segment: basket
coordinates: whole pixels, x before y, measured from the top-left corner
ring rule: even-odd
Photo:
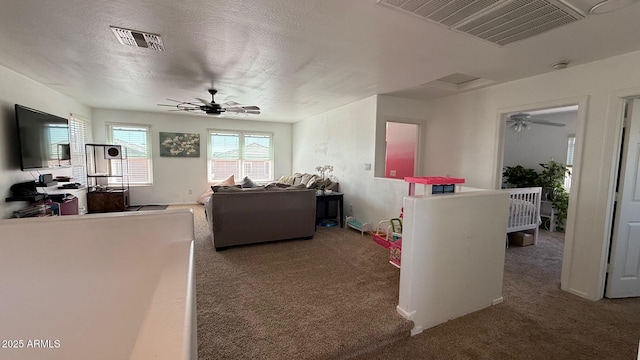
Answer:
[[[385,231],[379,230],[375,230],[371,232],[373,240],[379,245],[383,247],[388,249],[390,247],[390,243],[387,239],[387,236]]]

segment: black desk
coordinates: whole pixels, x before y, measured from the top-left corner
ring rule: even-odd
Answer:
[[[343,202],[343,193],[334,192],[330,193],[323,193],[325,194],[316,193],[316,223],[321,220],[326,219],[334,219],[338,217],[340,221],[340,226],[344,229]],[[336,216],[330,216],[330,203],[338,201],[338,207]]]

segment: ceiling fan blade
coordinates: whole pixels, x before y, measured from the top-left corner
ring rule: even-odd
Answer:
[[[184,102],[182,101],[181,101],[173,99],[166,99],[166,100],[175,102],[180,103]]]
[[[257,106],[241,106],[243,109],[248,110],[259,110],[261,109]]]
[[[175,107],[178,105],[172,104],[157,104],[157,106],[164,106],[171,107]]]
[[[538,119],[531,119],[531,122],[536,124],[552,126],[559,127],[564,127],[567,125],[565,124],[552,122],[548,120]]]
[[[234,101],[229,101],[222,104],[226,107],[234,107],[241,106],[241,104]]]
[[[246,113],[249,114],[260,114],[260,111],[258,110],[246,110]]]

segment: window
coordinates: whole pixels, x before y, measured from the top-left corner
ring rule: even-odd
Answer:
[[[272,134],[264,133],[248,133],[236,131],[224,131],[210,130],[208,141],[208,182],[214,182],[223,180],[232,175],[237,179],[241,179],[247,176],[256,181],[265,181],[273,179],[273,149]]]
[[[72,169],[72,173],[73,181],[82,184],[86,186],[86,173],[85,144],[91,142],[91,138],[90,123],[85,119],[72,114],[69,120],[70,150]]]
[[[113,169],[114,173],[124,175],[124,181],[131,185],[151,185],[153,182],[152,160],[150,134],[150,126],[144,125],[107,124],[107,141],[112,144],[123,146],[123,156],[126,169]]]
[[[570,191],[571,183],[571,175],[573,172],[573,162],[575,143],[575,135],[570,135],[568,139],[567,157],[566,164],[568,171],[565,175],[564,186],[567,191]]]

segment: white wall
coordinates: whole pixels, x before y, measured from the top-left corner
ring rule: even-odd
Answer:
[[[575,135],[577,118],[577,111],[572,111],[568,112],[554,113],[534,116],[534,118],[548,120],[552,122],[567,124],[565,127],[556,127],[537,124],[532,124],[530,129],[521,131],[519,134],[505,126],[505,140],[503,166],[512,166],[521,165],[527,168],[532,168],[538,171],[543,170],[539,163],[545,163],[551,160],[561,163],[566,163],[568,140],[569,135]]]
[[[340,183],[340,192],[344,193],[345,213],[350,214],[350,205],[353,205],[353,214],[360,220],[376,225],[379,221],[399,216],[403,198],[408,192],[408,184],[401,180],[380,178],[374,177],[374,168],[376,149],[376,124],[382,127],[382,155],[380,165],[384,175],[384,127],[387,119],[420,120],[425,107],[424,102],[384,96],[373,96],[293,124],[293,171],[315,173],[315,166],[328,164],[334,166],[334,174]],[[372,164],[371,170],[365,170],[365,164]]]
[[[40,172],[34,171],[20,171],[19,150],[17,140],[17,131],[14,107],[16,103],[22,105],[65,118],[68,118],[71,113],[79,115],[90,120],[90,108],[60,93],[4,67],[0,67],[0,218],[10,218],[12,211],[28,206],[27,202],[5,202],[4,198],[10,196],[10,186],[16,183],[31,180],[36,180]],[[60,175],[71,175],[71,169],[65,169],[47,170],[43,173],[51,173],[55,176]]]
[[[171,114],[114,110],[100,109],[93,109],[93,140],[97,143],[104,142],[106,138],[106,128],[105,123],[110,122],[151,125],[151,133],[153,164],[153,186],[136,186],[130,188],[131,204],[141,205],[148,204],[164,204],[195,203],[198,198],[210,185],[207,180],[207,149],[208,129],[229,130],[246,130],[268,132],[273,133],[275,167],[274,172],[275,180],[283,175],[290,175],[292,171],[291,166],[291,124],[254,121],[243,119],[230,119],[207,116],[175,115]],[[201,149],[199,158],[178,158],[160,157],[159,144],[159,132],[175,132],[200,133]]]
[[[380,177],[385,177],[385,158],[386,148],[385,144],[386,132],[386,121],[393,121],[415,123],[420,125],[419,145],[420,149],[417,154],[418,158],[418,163],[416,167],[416,176],[423,176],[425,171],[421,157],[424,146],[426,129],[424,125],[427,114],[427,107],[426,102],[383,95],[377,96],[375,148],[375,176]]]

